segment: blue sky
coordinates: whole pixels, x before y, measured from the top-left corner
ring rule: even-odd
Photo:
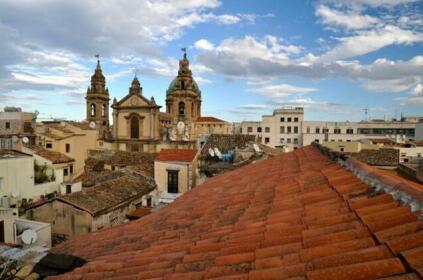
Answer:
[[[276,1],[194,0],[122,1],[2,0],[0,5],[0,104],[18,106],[27,111],[38,110],[40,119],[53,117],[81,120],[85,117],[84,95],[95,66],[94,54],[99,53],[111,97],[119,99],[126,95],[136,68],[146,97],[154,96],[159,105],[164,105],[166,88],[176,74],[182,47],[187,47],[193,73],[203,93],[203,115],[212,115],[229,121],[256,120],[280,106],[304,106],[307,120],[361,120],[364,116],[363,109],[368,108],[372,118],[396,117],[401,115],[423,115],[423,0],[356,0]]]

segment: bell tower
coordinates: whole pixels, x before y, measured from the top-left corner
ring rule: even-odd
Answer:
[[[183,48],[184,53],[183,57],[179,62],[179,67],[178,74],[171,83],[166,94],[166,112],[171,114],[173,116],[174,122],[180,121],[189,122],[195,122],[197,118],[201,116],[201,92],[197,84],[193,78],[192,73],[189,67],[189,61],[187,58],[186,49]]]
[[[97,65],[94,73],[91,77],[91,86],[88,87],[85,99],[86,99],[86,119],[90,124],[95,123],[95,127],[99,130],[99,134],[100,138],[104,138],[106,134],[109,129],[109,92],[106,86],[106,82],[100,64],[99,55],[96,55],[97,59]]]

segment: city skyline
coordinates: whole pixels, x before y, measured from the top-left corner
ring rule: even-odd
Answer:
[[[182,55],[181,49],[186,47],[194,77],[198,83],[203,96],[203,115],[212,115],[228,121],[257,120],[281,106],[305,106],[305,118],[311,120],[364,120],[363,108],[368,108],[372,117],[376,118],[418,115],[423,107],[423,31],[422,2],[410,0],[362,0],[353,2],[332,0],[312,1],[270,1],[258,4],[253,1],[245,1],[241,7],[237,1],[147,1],[105,2],[100,5],[94,2],[76,1],[69,3],[58,1],[26,2],[6,1],[0,2],[0,46],[3,50],[0,56],[0,102],[6,106],[19,106],[26,111],[39,110],[41,118],[53,117],[80,120],[85,118],[85,94],[96,63],[95,53],[99,53],[111,98],[121,99],[127,92],[136,71],[147,99],[153,96],[159,105],[164,106],[166,89],[177,73],[178,61]]]

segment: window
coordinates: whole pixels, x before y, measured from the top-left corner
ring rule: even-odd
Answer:
[[[181,81],[181,89],[184,90],[185,88],[185,82],[183,81]]]
[[[298,133],[298,127],[296,125],[294,128],[294,133]]]
[[[314,142],[319,143],[319,139],[315,139]]]
[[[50,149],[53,148],[53,144],[50,142],[46,142],[46,148]]]
[[[64,176],[68,176],[69,174],[68,173],[68,169],[66,168],[63,169],[63,174]]]
[[[180,171],[174,170],[168,170],[168,193],[178,193],[178,172]]]
[[[344,152],[344,148],[342,146],[340,149],[341,152]]]
[[[247,127],[247,132],[249,133],[253,132],[253,128],[251,127]]]
[[[320,134],[320,128],[318,127],[316,127],[315,132],[316,134]]]
[[[285,127],[283,126],[280,127],[280,132],[281,134],[285,133]]]
[[[284,143],[285,139],[284,138],[280,138],[280,143]]]
[[[24,122],[24,132],[27,133],[33,133],[34,131],[32,127],[32,123],[30,122]]]
[[[70,165],[69,169],[70,171],[71,176],[73,173],[73,165]]]
[[[291,138],[287,138],[287,143],[291,143]]]
[[[293,141],[294,144],[298,144],[298,138],[294,138]]]
[[[325,128],[323,128],[322,131],[324,133],[328,133],[329,131],[329,129]]]
[[[287,133],[291,133],[291,126],[288,126],[287,129]]]
[[[71,185],[66,185],[66,194],[70,194],[72,192]]]
[[[96,115],[96,106],[95,104],[91,104],[90,107],[90,113],[91,117],[95,117]]]
[[[298,117],[295,117],[294,120],[294,122],[298,122],[299,118],[298,120]]]
[[[66,143],[68,144],[65,145],[66,153],[70,153],[70,144]]]
[[[292,120],[291,116],[290,118],[289,116],[287,119],[288,122],[291,122]]]
[[[285,118],[283,117],[281,117],[280,120],[280,122],[285,122]]]
[[[5,129],[10,129],[10,122],[6,122],[5,125]]]
[[[341,134],[341,129],[337,128],[334,129],[334,134]]]
[[[310,127],[307,127],[306,131],[308,132],[306,133],[310,133]]]
[[[262,132],[262,128],[261,127],[257,127],[257,132],[261,133]]]
[[[132,116],[130,120],[130,135],[132,139],[138,139],[139,137],[139,121],[137,116]]]
[[[269,143],[270,141],[269,137],[265,137],[265,144]]]
[[[270,132],[270,127],[265,127],[265,132],[268,133]]]
[[[106,115],[106,104],[103,104],[102,107],[102,117],[105,117]]]
[[[346,132],[348,134],[353,134],[353,129],[347,129]]]
[[[179,110],[178,111],[180,115],[184,115],[185,113],[185,103],[181,101],[180,103],[179,101],[178,108]]]

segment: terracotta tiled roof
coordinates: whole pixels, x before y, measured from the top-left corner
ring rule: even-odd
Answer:
[[[223,123],[221,122],[225,123],[225,121],[214,117],[212,116],[201,116],[203,117],[198,117],[196,121],[199,122],[216,122]]]
[[[54,164],[65,163],[74,162],[75,160],[74,159],[69,157],[62,153],[46,149],[40,146],[32,145],[34,146],[26,146],[30,149],[37,155],[42,157],[50,161]]]
[[[58,199],[88,212],[94,216],[116,206],[141,197],[151,192],[156,187],[153,179],[142,176],[137,176],[134,174],[127,174],[120,171],[115,172],[118,173],[122,173],[117,178],[113,178],[89,188],[85,188],[81,191],[62,196]]]
[[[395,201],[391,195],[375,191],[337,163],[330,161],[315,148],[308,146],[289,153],[282,154],[214,177],[185,194],[169,205],[136,221],[71,239],[54,248],[53,252],[72,254],[88,259],[87,264],[63,276],[52,277],[52,279],[273,279],[417,279],[423,275],[423,236],[422,223],[407,206]]]
[[[169,161],[188,162],[192,162],[196,156],[197,154],[197,150],[195,149],[162,149],[158,154],[156,158],[156,160],[161,161]]]
[[[0,149],[0,158],[8,158],[25,157],[30,157],[33,156],[19,151],[7,149]]]

